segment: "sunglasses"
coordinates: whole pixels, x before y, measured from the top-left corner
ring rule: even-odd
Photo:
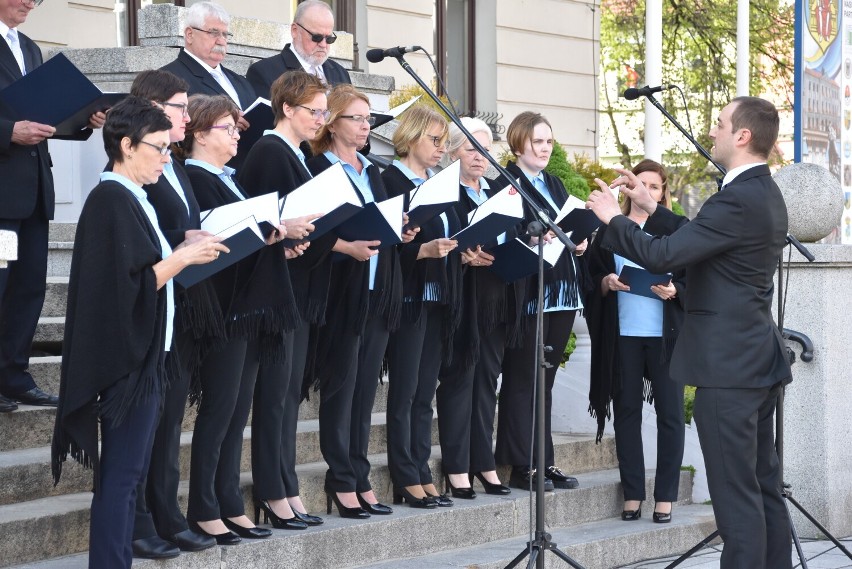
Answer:
[[[311,32],[304,27],[300,23],[296,22],[296,25],[309,34],[311,40],[315,43],[321,43],[324,39],[328,45],[332,44],[336,41],[337,37],[332,31],[332,35],[325,35]]]

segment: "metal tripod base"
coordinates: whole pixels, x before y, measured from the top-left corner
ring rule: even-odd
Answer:
[[[557,544],[551,541],[551,534],[544,532],[536,532],[536,539],[527,543],[527,548],[523,551],[507,565],[505,569],[511,569],[515,567],[529,554],[529,560],[527,566],[528,569],[532,569],[538,567],[544,568],[544,552],[550,551],[568,564],[576,569],[583,569],[585,568],[557,547]]]

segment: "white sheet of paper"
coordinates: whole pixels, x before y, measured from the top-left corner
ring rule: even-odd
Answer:
[[[585,203],[574,195],[569,195],[565,203],[556,217],[554,221],[557,224],[563,220],[569,213],[575,209],[585,209]]]
[[[511,185],[507,185],[504,189],[500,191],[486,201],[468,214],[468,225],[474,223],[492,213],[496,213],[515,217],[522,219],[524,215],[523,208],[523,201],[520,195]]]
[[[214,234],[218,234],[222,231],[234,225],[238,221],[253,217],[258,223],[266,221],[277,227],[280,223],[279,215],[278,196],[277,191],[267,194],[221,206],[212,210],[201,212],[201,229],[206,230]]]
[[[403,209],[405,193],[401,195],[376,203],[376,207],[383,216],[387,222],[393,229],[396,234],[401,240],[403,224]]]
[[[410,211],[421,205],[426,205],[446,203],[458,201],[459,197],[460,161],[457,160],[410,192],[412,196],[409,206]]]
[[[271,101],[268,99],[259,97],[245,109],[243,110],[243,114],[247,114],[259,105],[264,104],[271,108]]]
[[[252,216],[250,216],[229,227],[223,229],[219,232],[215,234],[223,239],[226,239],[238,233],[244,229],[247,228],[251,229],[258,237],[263,242],[264,238],[260,230],[256,219]]]
[[[371,112],[381,114],[389,115],[395,118],[414,104],[421,98],[421,94],[417,96],[404,103],[386,111],[371,110]]]
[[[282,219],[292,219],[306,215],[317,213],[327,214],[344,203],[351,203],[360,207],[361,202],[356,190],[352,185],[341,163],[338,162],[315,177],[297,188],[279,201]]]

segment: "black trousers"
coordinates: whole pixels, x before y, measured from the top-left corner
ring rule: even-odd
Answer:
[[[791,569],[791,531],[787,510],[780,491],[781,483],[779,462],[774,445],[774,412],[781,386],[777,384],[771,388],[715,388],[699,387],[696,391],[694,410],[717,527],[724,542],[719,569]]]
[[[336,390],[321,389],[319,414],[321,451],[329,468],[326,475],[326,484],[330,490],[337,492],[366,492],[372,489],[369,479],[370,465],[368,458],[368,449],[372,410],[384,355],[388,344],[389,333],[382,317],[367,320],[364,335],[357,341],[341,343],[352,347],[351,353],[339,355],[349,358],[352,363],[345,381]]]
[[[193,435],[187,520],[206,521],[223,518],[236,517],[244,514],[244,504],[239,485],[243,431],[250,411],[259,362],[257,341],[232,339],[221,348],[211,352],[204,360],[201,371],[202,393]]]
[[[287,497],[294,497],[299,495],[299,480],[295,469],[296,463],[296,438],[303,379],[310,340],[311,324],[303,323],[294,333],[290,375],[290,379],[284,401],[284,412],[281,439],[281,463],[280,467],[284,490]]]
[[[621,336],[617,339],[621,370],[621,390],[615,395],[613,403],[616,449],[625,500],[645,500],[645,469],[641,430],[643,413],[643,376],[646,370],[652,387],[657,418],[657,456],[654,501],[677,502],[680,473],[684,446],[683,387],[670,378],[667,362],[660,361],[664,340],[659,337],[639,337]]]
[[[49,223],[43,212],[43,208],[40,197],[33,214],[29,218],[21,220],[5,220],[0,211],[0,230],[10,230],[17,233],[18,245],[18,259],[9,263],[7,268],[0,270],[0,395],[13,397],[34,388],[36,384],[27,370],[32,343],[45,298],[47,268]]]
[[[176,333],[174,341],[179,359],[180,375],[171,380],[164,394],[162,410],[157,425],[147,477],[140,484],[137,490],[133,539],[142,539],[159,535],[166,539],[189,528],[180,507],[177,496],[180,479],[180,440],[190,381],[190,363],[193,357],[195,343],[193,330]]]
[[[260,366],[254,390],[254,399],[252,417],[251,459],[254,497],[261,500],[282,499],[287,495],[281,475],[282,453],[282,436],[285,417],[285,401],[291,378],[293,343],[294,333],[289,331],[284,337],[284,348],[286,356],[284,361],[274,364]]]
[[[534,391],[536,372],[536,358],[535,315],[526,316],[526,330],[521,347],[507,349],[504,356],[502,382],[499,398],[498,431],[495,452],[496,463],[516,466],[529,466],[535,459],[535,449],[532,443],[535,430]],[[544,355],[550,366],[545,373],[545,454],[546,466],[555,465],[551,428],[552,389],[564,350],[568,342],[576,313],[575,310],[543,313],[543,337],[545,346],[549,346],[553,349]]]
[[[389,341],[388,354],[388,371],[389,381],[387,411],[387,435],[389,472],[395,487],[432,484],[433,479],[428,463],[431,453],[431,435],[433,414],[432,400],[435,395],[442,358],[442,323],[445,306],[427,305],[423,309],[420,319],[415,322],[403,316],[399,329]]]
[[[493,427],[497,401],[497,378],[500,374],[506,338],[506,326],[501,324],[489,332],[480,332],[479,360],[475,366],[457,373],[441,377],[436,394],[443,472],[450,474],[474,473],[495,470],[493,450]]]
[[[148,470],[154,436],[161,403],[161,395],[157,393],[129,408],[128,413],[120,423],[116,424],[108,418],[103,418],[101,423],[100,485],[92,500],[89,545],[89,569],[130,568],[132,563],[131,541],[134,528],[134,513],[137,488]],[[117,386],[113,386],[101,394],[106,400],[117,393]]]

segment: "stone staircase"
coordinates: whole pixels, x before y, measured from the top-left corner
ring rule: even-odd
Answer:
[[[456,567],[503,567],[525,547],[533,518],[529,493],[515,489],[508,497],[487,496],[482,490],[473,501],[456,500],[454,507],[423,511],[399,505],[392,516],[375,516],[366,521],[343,520],[336,513],[325,517],[326,500],[322,488],[326,467],[319,450],[316,396],[300,407],[297,462],[303,500],[309,512],[324,515],[326,524],[297,532],[276,530],[270,540],[245,541],[234,547],[216,547],[200,553],[185,553],[175,559],[163,561],[135,560],[134,567],[244,569],[274,567],[336,568],[355,567],[405,568]],[[72,461],[67,463],[60,484],[54,488],[50,474],[49,449],[55,410],[22,406],[19,411],[0,415],[0,558],[0,567],[75,569],[86,567],[91,474]],[[711,507],[680,501],[671,525],[651,524],[652,504],[646,504],[642,521],[627,524],[619,520],[622,500],[613,438],[596,445],[592,434],[556,434],[555,439],[557,462],[579,477],[580,489],[558,490],[546,496],[548,530],[561,548],[586,568],[607,568],[684,551],[714,529]],[[35,346],[44,354],[32,358],[31,369],[40,387],[56,392],[58,388],[60,364],[59,349],[64,325],[64,307],[74,228],[71,224],[52,224],[48,292]],[[387,384],[381,384],[375,401],[371,439],[372,484],[380,500],[390,504],[391,485],[387,468],[385,416]],[[188,410],[181,445],[181,504],[185,506],[194,409]],[[252,516],[250,461],[251,428],[245,428],[241,482],[247,513]],[[442,477],[435,419],[431,466],[437,483]],[[691,497],[692,481],[689,472],[682,472],[680,496]],[[546,554],[547,567],[566,566],[551,554]],[[652,495],[653,471],[648,472],[648,488]]]

